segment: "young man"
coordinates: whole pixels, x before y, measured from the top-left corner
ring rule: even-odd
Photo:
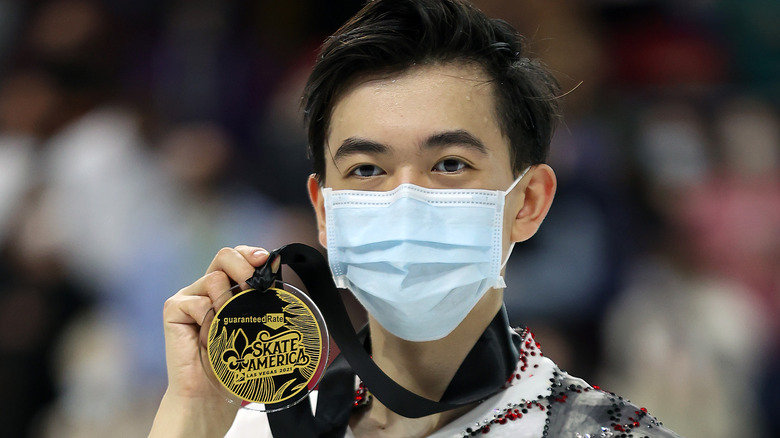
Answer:
[[[327,248],[335,284],[349,289],[368,310],[371,356],[383,373],[408,390],[430,400],[461,400],[457,407],[414,418],[398,414],[375,397],[366,397],[373,389],[349,382],[349,391],[358,390],[362,402],[339,407],[323,401],[331,395],[323,388],[318,395],[317,411],[330,409],[330,422],[316,433],[321,436],[389,437],[459,437],[484,433],[516,437],[674,436],[644,410],[566,374],[542,354],[528,329],[511,336],[503,306],[503,267],[514,243],[533,237],[550,208],[556,187],[555,175],[545,161],[556,116],[558,89],[554,78],[537,63],[525,57],[521,39],[507,23],[490,19],[463,0],[376,0],[369,3],[324,44],[303,96],[315,173],[307,183],[317,218],[320,243]],[[204,276],[168,300],[164,310],[169,383],[152,430],[152,436],[222,436],[230,429],[229,436],[272,436],[265,414],[234,410],[209,385],[198,357],[198,325],[214,302],[233,282],[242,283],[268,258],[268,252],[255,247],[241,246],[220,251]],[[511,358],[509,370],[500,367],[501,358]],[[488,388],[488,396],[473,398]]]

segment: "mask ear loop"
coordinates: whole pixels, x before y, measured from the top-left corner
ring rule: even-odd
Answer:
[[[504,191],[504,196],[508,195],[517,185],[524,177],[528,172],[530,170],[531,166],[527,166],[522,172],[519,177],[518,176],[506,191]]]
[[[532,166],[527,166],[523,171],[519,177],[515,179],[515,180],[505,192],[504,190],[504,197],[506,197],[518,184],[525,176],[528,172]],[[509,249],[505,257],[504,258],[499,270],[503,270],[508,262],[511,255],[516,242],[510,242]]]

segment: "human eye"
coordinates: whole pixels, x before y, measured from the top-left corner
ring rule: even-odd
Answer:
[[[435,164],[432,170],[436,172],[449,173],[453,173],[461,171],[469,166],[466,162],[460,159],[454,158],[447,158],[442,160]]]
[[[384,174],[384,170],[379,167],[375,165],[369,164],[363,164],[355,167],[350,173],[355,176],[364,178],[369,177],[378,176]]]

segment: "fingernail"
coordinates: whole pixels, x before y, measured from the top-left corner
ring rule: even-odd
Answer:
[[[266,256],[269,254],[267,250],[262,249],[258,249],[253,252],[253,256],[257,257]]]

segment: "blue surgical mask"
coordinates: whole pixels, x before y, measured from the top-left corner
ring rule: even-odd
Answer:
[[[329,263],[337,287],[349,289],[381,326],[399,338],[419,342],[440,339],[452,332],[463,320],[487,291],[506,287],[501,271],[511,251],[511,245],[505,258],[502,250],[505,197],[527,173],[527,168],[506,191],[471,189],[430,189],[404,183],[389,192],[323,189]]]

